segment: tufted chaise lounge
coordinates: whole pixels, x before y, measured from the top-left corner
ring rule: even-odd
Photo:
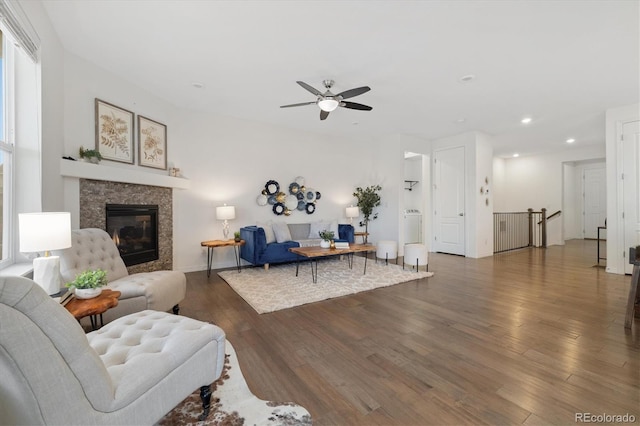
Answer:
[[[0,424],[113,425],[153,424],[200,386],[206,408],[210,399],[210,384],[220,376],[224,364],[225,334],[219,327],[189,318],[156,311],[143,311],[120,318],[98,330],[85,335],[80,325],[66,310],[33,281],[22,277],[7,277],[0,280]]]
[[[159,271],[129,274],[114,242],[106,232],[100,229],[92,228],[87,228],[72,231],[72,247],[55,253],[60,256],[60,268],[63,282],[72,282],[77,275],[89,269],[103,269],[107,272],[108,288],[121,292],[118,305],[104,313],[103,318],[105,323],[125,315],[147,309],[162,311],[168,311],[173,309],[174,313],[178,314],[178,304],[184,299],[186,292],[186,278],[183,272],[175,271]]]

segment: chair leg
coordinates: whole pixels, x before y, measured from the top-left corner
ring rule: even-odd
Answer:
[[[419,262],[417,257],[416,260],[416,272],[419,272]]]
[[[203,413],[198,420],[202,421],[206,420],[210,410],[210,405],[212,393],[211,392],[211,386],[207,385],[200,388],[200,396],[202,401],[203,407]]]
[[[172,309],[173,313],[173,314],[178,315],[179,313],[179,304],[175,304],[177,305],[174,305]]]

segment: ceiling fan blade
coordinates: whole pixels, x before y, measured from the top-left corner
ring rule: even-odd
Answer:
[[[308,102],[292,104],[284,105],[280,106],[280,108],[285,108],[292,107],[303,106],[307,105],[316,104],[316,101],[312,101],[314,102]]]
[[[298,84],[313,94],[317,96],[322,96],[322,93],[316,89],[306,83],[301,81],[297,81]]]
[[[362,94],[367,92],[371,90],[369,86],[365,86],[361,87],[352,89],[342,92],[335,96],[338,96],[343,98],[341,99],[346,99],[354,97]]]
[[[329,112],[327,111],[321,110],[320,113],[320,120],[324,120],[329,116]]]
[[[373,110],[372,109],[372,107],[363,104],[351,102],[344,101],[340,103],[340,106],[346,108],[358,110],[369,111]]]

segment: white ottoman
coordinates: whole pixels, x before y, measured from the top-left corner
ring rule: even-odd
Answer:
[[[428,271],[428,252],[426,246],[423,244],[405,244],[404,249],[403,270],[405,264],[415,266],[417,273],[420,266],[425,265],[426,267],[426,271]]]
[[[398,249],[396,241],[383,240],[376,243],[376,263],[378,258],[385,259],[385,264],[387,264],[389,259],[396,259],[397,264],[397,255]]]

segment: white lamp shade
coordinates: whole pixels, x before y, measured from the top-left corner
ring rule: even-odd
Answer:
[[[220,206],[216,207],[216,218],[219,220],[230,220],[235,219],[235,208],[234,206],[230,206],[224,205],[225,206]]]
[[[71,237],[71,224],[69,212],[43,212],[41,213],[25,213],[19,214],[19,243],[21,252],[38,252],[65,249],[72,246]]]
[[[359,209],[357,206],[351,206],[346,208],[346,217],[349,218],[354,218],[360,216]]]

